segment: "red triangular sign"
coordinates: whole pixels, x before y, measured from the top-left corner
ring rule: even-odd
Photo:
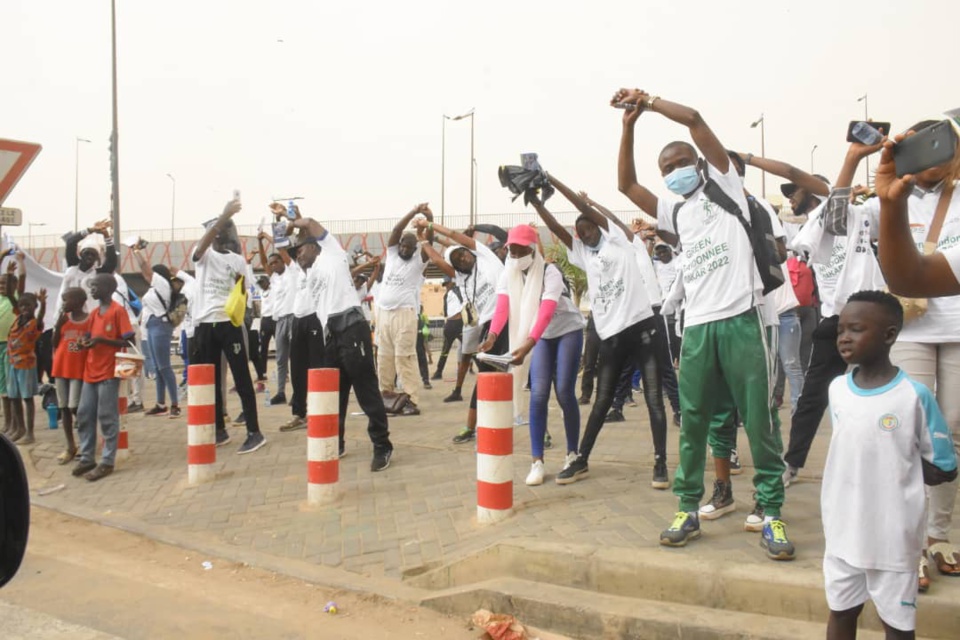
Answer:
[[[2,205],[6,198],[29,167],[42,148],[40,144],[0,139],[0,205]]]

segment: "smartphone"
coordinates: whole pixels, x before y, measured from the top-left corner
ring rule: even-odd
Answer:
[[[957,136],[949,120],[943,120],[901,141],[894,146],[894,158],[897,176],[914,175],[928,169],[945,163],[954,158],[957,146]]]
[[[849,144],[857,142],[867,145],[874,145],[880,142],[883,136],[890,135],[890,122],[862,121],[856,120],[849,122],[846,140]]]
[[[287,217],[292,220],[296,219],[295,205],[293,200],[289,200],[287,207]]]
[[[241,197],[241,194],[239,189],[235,189],[233,192],[233,200],[240,201]]]

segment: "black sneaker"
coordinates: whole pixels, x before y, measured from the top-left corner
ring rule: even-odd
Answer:
[[[665,459],[659,457],[654,464],[653,477],[651,484],[652,488],[662,490],[670,488],[671,484],[670,482]]]
[[[284,392],[278,392],[274,397],[270,399],[269,404],[270,406],[283,405],[287,404],[287,399]]]
[[[581,479],[585,479],[589,475],[588,462],[583,456],[578,456],[572,463],[556,475],[556,483],[562,485],[571,484]]]
[[[227,444],[231,442],[231,438],[229,434],[226,430],[221,431],[216,431],[216,446],[219,447]]]
[[[625,418],[621,410],[611,409],[604,419],[604,424],[609,423],[624,422]]]
[[[86,462],[80,461],[74,468],[71,472],[73,476],[80,477],[93,470],[98,466],[94,461]]]
[[[443,399],[443,403],[449,403],[453,402],[462,401],[463,399],[460,389],[454,389],[447,397]]]
[[[347,455],[344,442],[339,445],[338,458],[340,459],[344,458]]]
[[[678,411],[673,413],[673,420],[674,426],[679,427],[681,426],[681,413]]]
[[[452,438],[452,442],[456,444],[460,444],[465,443],[471,441],[475,439],[475,430],[467,427],[464,427],[459,433]]]
[[[182,414],[180,407],[177,405],[172,405],[169,410],[169,418],[174,419],[180,418]]]
[[[241,411],[241,413],[234,419],[233,424],[238,425],[242,425],[246,424],[246,422],[245,413]]]
[[[384,449],[380,451],[375,451],[371,464],[371,472],[377,472],[382,471],[389,467],[393,449],[389,448],[390,449]]]
[[[591,401],[590,397],[588,396],[581,396],[577,402],[581,405],[589,405]]]
[[[426,390],[432,390],[432,385],[429,379],[425,379],[424,381],[423,379],[423,388]]]
[[[699,512],[700,517],[707,520],[714,520],[719,518],[728,513],[735,511],[736,507],[732,492],[732,483],[716,480],[714,484],[714,489],[712,497],[708,503],[701,506]]]
[[[738,453],[736,449],[732,449],[731,452],[729,461],[730,463],[730,475],[739,475],[743,473],[743,470],[740,462]]]
[[[144,408],[142,403],[132,403],[128,405],[127,410],[127,414],[134,413],[143,412]]]
[[[265,445],[267,441],[261,432],[248,432],[246,440],[243,444],[237,451],[239,455],[251,453],[259,449]]]
[[[756,501],[753,511],[747,517],[744,524],[744,530],[754,532],[762,532],[764,527],[765,513],[765,508]]]
[[[99,464],[92,470],[84,475],[85,479],[91,482],[97,481],[112,474],[115,468],[111,465]]]
[[[144,415],[151,416],[163,416],[168,414],[168,409],[164,406],[158,405],[154,405],[156,406],[146,411]]]
[[[438,372],[437,371],[431,378],[431,380],[436,380],[434,381],[441,380],[442,380],[442,374]]]
[[[660,544],[665,546],[678,547],[686,546],[689,541],[700,537],[701,533],[699,523],[699,519],[696,513],[684,512],[678,512],[669,528],[663,531],[660,535]]]

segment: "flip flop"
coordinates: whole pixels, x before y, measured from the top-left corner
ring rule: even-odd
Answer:
[[[918,574],[918,593],[926,593],[929,589],[931,582],[929,576],[929,562],[927,556],[923,555],[920,560]]]
[[[930,546],[929,551],[930,556],[933,560],[940,574],[951,577],[960,577],[960,560],[957,559],[960,552],[956,547],[946,542],[941,542]]]
[[[72,451],[66,451],[60,454],[57,459],[59,465],[64,465],[68,463],[74,459],[76,455],[76,450]]]

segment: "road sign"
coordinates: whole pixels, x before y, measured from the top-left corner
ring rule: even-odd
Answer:
[[[0,208],[0,226],[18,226],[22,225],[22,213],[21,209],[15,208]]]
[[[0,205],[1,205],[34,160],[42,148],[40,144],[10,140],[0,139]]]

